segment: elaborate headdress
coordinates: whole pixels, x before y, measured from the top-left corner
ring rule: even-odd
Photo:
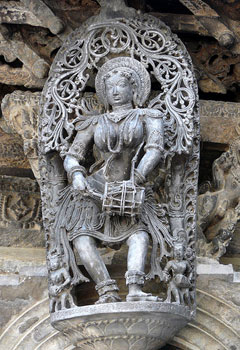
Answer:
[[[106,106],[107,104],[105,86],[105,80],[107,76],[110,73],[115,70],[119,72],[122,72],[131,76],[131,79],[133,79],[136,86],[136,96],[134,101],[137,105],[142,106],[148,97],[150,93],[151,87],[151,82],[149,74],[142,63],[133,58],[127,57],[118,57],[110,60],[103,64],[99,70],[96,77],[95,84],[96,92],[100,101]]]

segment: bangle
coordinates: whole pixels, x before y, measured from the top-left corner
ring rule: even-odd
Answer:
[[[146,182],[146,178],[136,169],[134,171],[134,177],[137,184],[141,184]]]
[[[73,178],[73,174],[76,172],[81,172],[85,177],[87,173],[85,167],[84,167],[80,165],[75,165],[77,166],[73,166],[69,171],[67,175],[68,175],[68,179],[70,183],[72,182]]]

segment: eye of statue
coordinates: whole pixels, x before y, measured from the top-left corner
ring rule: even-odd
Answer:
[[[128,81],[125,79],[123,79],[119,81],[118,84],[119,86],[124,87],[128,86]]]

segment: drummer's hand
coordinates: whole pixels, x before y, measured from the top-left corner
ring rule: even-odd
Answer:
[[[73,175],[72,185],[74,189],[74,190],[79,191],[80,191],[80,192],[85,190],[87,186],[87,182],[84,176],[81,172],[75,172]]]

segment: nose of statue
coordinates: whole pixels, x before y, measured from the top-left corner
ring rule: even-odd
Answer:
[[[113,88],[113,94],[116,95],[118,94],[118,87],[116,86],[114,87]]]

